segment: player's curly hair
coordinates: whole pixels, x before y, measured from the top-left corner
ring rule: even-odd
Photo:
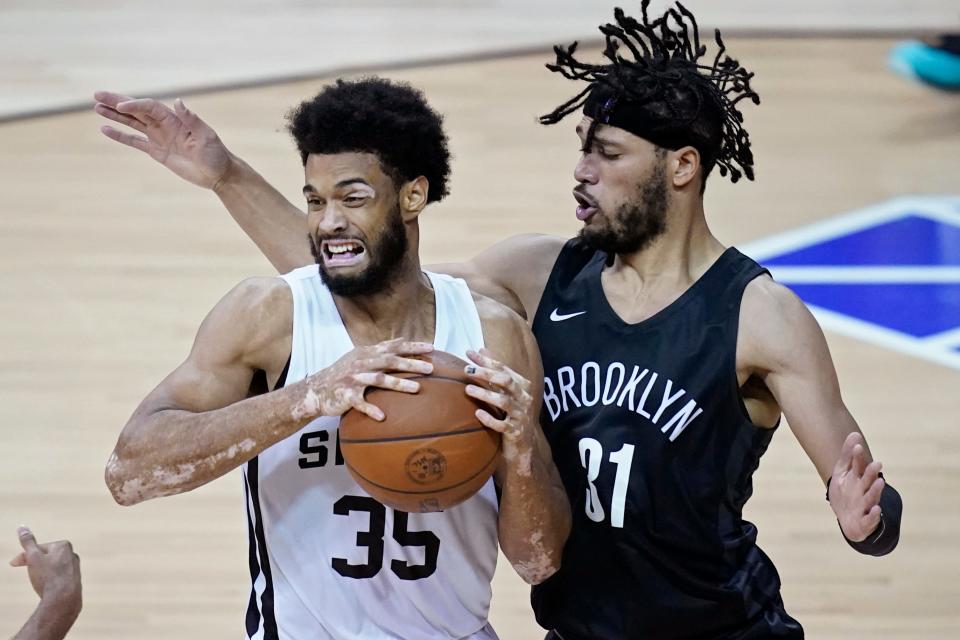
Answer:
[[[428,105],[422,93],[408,84],[375,77],[366,77],[356,80],[339,80],[323,89],[315,97],[300,104],[288,114],[288,129],[294,137],[304,165],[309,154],[332,154],[348,152],[367,152],[377,155],[383,170],[399,185],[423,175],[429,182],[428,203],[442,200],[448,193],[448,180],[450,172],[450,156],[447,137],[442,128],[443,118]]]
[[[626,16],[621,8],[614,9],[616,23],[599,26],[606,43],[604,54],[609,64],[588,64],[574,58],[577,44],[554,47],[556,62],[546,67],[572,80],[587,81],[587,88],[540,119],[542,124],[554,124],[583,106],[594,107],[596,116],[587,137],[587,149],[591,145],[596,126],[608,121],[612,111],[625,108],[629,113],[624,117],[641,135],[659,146],[676,149],[686,145],[694,146],[700,154],[704,180],[715,165],[735,183],[743,176],[754,180],[754,161],[748,132],[742,126],[743,116],[737,105],[743,98],[759,104],[759,95],[749,86],[754,74],[741,67],[738,61],[725,54],[727,49],[717,29],[714,36],[719,49],[712,60],[703,61],[707,48],[701,44],[698,26],[692,13],[679,3],[651,22],[647,13],[649,0],[642,0],[642,21]]]

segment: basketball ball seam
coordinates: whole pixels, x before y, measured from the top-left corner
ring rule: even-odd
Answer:
[[[372,481],[367,478],[348,463],[345,464],[351,472],[371,485],[376,487],[393,493],[410,495],[433,494],[453,489],[468,483],[482,473],[499,454],[501,449],[502,443],[498,443],[497,448],[490,459],[477,471],[467,478],[452,485],[446,486],[441,488],[435,487],[431,489],[419,490],[401,490],[385,486]]]
[[[374,444],[384,442],[392,442],[423,439],[449,436],[467,434],[485,430],[487,428],[480,426],[466,428],[453,431],[401,436],[369,438],[362,439],[346,438],[341,438],[339,442],[349,444]]]

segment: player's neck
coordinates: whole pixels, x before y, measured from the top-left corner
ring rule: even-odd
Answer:
[[[687,211],[672,209],[668,214],[667,230],[644,249],[633,253],[616,255],[612,265],[604,270],[602,277],[603,290],[611,306],[625,322],[634,323],[644,320],[669,305],[692,285],[719,257],[726,248],[711,234],[704,217],[701,203],[697,203]]]
[[[661,280],[692,283],[721,255],[725,248],[712,234],[706,222],[701,200],[699,198],[685,206],[673,206],[667,214],[667,228],[662,234],[641,250],[632,253],[616,255],[612,266],[608,268],[609,275],[617,275],[641,282]]]
[[[371,345],[382,341],[401,337],[412,340],[433,341],[435,330],[435,296],[428,278],[421,270],[419,258],[415,252],[411,251],[395,272],[388,288],[373,295],[344,297],[334,295],[334,300],[347,331],[356,346]]]

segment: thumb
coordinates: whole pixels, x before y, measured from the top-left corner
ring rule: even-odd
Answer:
[[[25,526],[18,527],[18,534],[21,545],[24,551],[24,554],[28,556],[32,554],[40,551],[33,533],[29,528]]]
[[[27,564],[26,556],[25,552],[19,552],[15,557],[10,560],[10,566],[15,567],[19,567],[26,566]]]
[[[858,433],[852,432],[847,437],[844,442],[838,459],[835,465],[833,475],[835,477],[849,470],[852,466],[854,449],[856,445],[860,443],[860,437]]]
[[[194,112],[187,108],[181,98],[177,98],[174,102],[175,112],[187,128],[188,130],[197,131],[207,127],[206,123]]]

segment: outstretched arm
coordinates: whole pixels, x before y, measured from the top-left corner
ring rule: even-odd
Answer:
[[[376,386],[406,392],[416,392],[419,384],[384,373],[388,371],[430,372],[431,364],[403,357],[430,352],[433,345],[395,341],[354,349],[332,365],[303,380],[267,394],[245,399],[255,370],[263,370],[277,377],[290,351],[292,305],[289,287],[278,278],[250,279],[230,292],[204,320],[188,359],[170,375],[141,403],[123,430],[106,468],[106,482],[118,504],[131,505],[146,499],[189,491],[227,473],[321,415],[340,415],[352,406],[378,420],[384,418],[381,410],[363,400],[365,387]]]
[[[825,484],[829,482],[828,498],[845,538],[859,551],[876,555],[889,552],[896,546],[901,506],[899,495],[881,477],[882,463],[873,459],[860,429],[842,400],[836,372],[822,331],[813,316],[796,295],[768,278],[759,278],[750,284],[744,294],[741,324],[743,352],[738,348],[738,362],[743,358],[756,364],[757,374],[776,399],[797,439],[816,467]],[[878,532],[884,533],[887,539],[871,549]],[[883,531],[887,519],[891,529]]]
[[[469,260],[459,263],[449,263],[427,266],[429,270],[447,274],[465,280],[471,290],[498,302],[532,322],[545,286],[565,240],[556,237],[542,234],[524,234],[510,237],[484,250]]]
[[[137,99],[105,91],[100,91],[95,94],[95,111],[105,118],[133,130],[118,129],[109,125],[102,126],[101,131],[110,139],[143,152],[188,182],[215,192],[237,223],[281,273],[313,262],[306,241],[306,215],[288,200],[245,162],[230,152],[212,128],[178,99],[172,109],[154,99]]]
[[[501,548],[519,575],[531,585],[543,582],[559,569],[563,548],[570,531],[571,517],[569,502],[558,472],[553,462],[551,449],[539,425],[543,380],[539,352],[532,334],[521,318],[503,308],[500,319],[484,326],[485,342],[490,346],[478,352],[468,352],[468,357],[476,364],[467,368],[467,373],[483,385],[471,385],[466,389],[469,395],[503,411],[503,418],[498,418],[483,410],[477,412],[478,419],[486,426],[502,433],[503,452],[496,476],[501,493],[498,529]]]
[[[105,125],[100,130],[110,139],[143,152],[188,182],[215,192],[235,220],[280,273],[313,263],[306,237],[306,216],[248,164],[228,150],[213,128],[179,100],[175,100],[173,109],[154,99],[138,99],[105,91],[97,91],[95,110],[101,116],[131,130]],[[528,319],[532,316],[563,240],[543,235],[529,234],[510,238],[482,252],[470,261],[430,266],[431,270],[464,278],[473,290],[502,303]]]

